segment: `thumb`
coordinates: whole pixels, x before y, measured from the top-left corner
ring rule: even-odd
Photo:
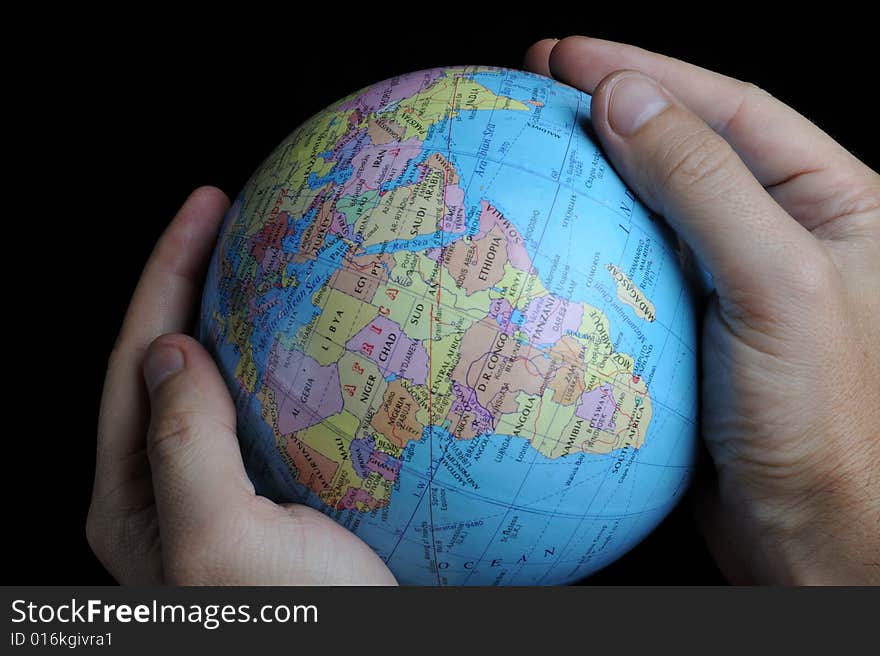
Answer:
[[[620,71],[607,76],[594,91],[591,108],[593,126],[611,161],[640,198],[668,221],[693,249],[712,274],[722,302],[761,298],[772,303],[790,287],[779,282],[791,281],[793,285],[810,269],[820,251],[819,242],[779,206],[761,185],[726,141],[654,80],[636,71]]]
[[[184,543],[195,532],[202,531],[255,492],[246,474],[235,432],[235,409],[227,388],[210,356],[196,340],[180,333],[158,337],[147,350],[144,363],[144,376],[150,398],[151,415],[147,441],[147,447],[163,544],[174,551],[174,543]]]

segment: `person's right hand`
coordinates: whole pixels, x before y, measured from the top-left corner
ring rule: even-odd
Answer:
[[[634,47],[582,37],[540,41],[526,55],[526,67],[592,93],[592,120],[596,132],[615,168],[648,206],[668,219],[713,276],[716,287],[703,323],[702,364],[702,432],[718,476],[698,492],[699,514],[707,541],[725,575],[734,582],[825,583],[880,583],[880,177],[806,119],[756,87]]]

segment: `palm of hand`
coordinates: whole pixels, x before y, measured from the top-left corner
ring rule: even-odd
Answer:
[[[840,558],[843,554],[821,553],[834,550],[833,542],[800,547],[789,563],[772,563],[754,547],[762,542],[807,544],[804,538],[819,523],[841,536],[852,533],[852,524],[862,524],[864,533],[871,534],[871,518],[878,514],[878,498],[857,498],[845,479],[855,472],[880,469],[880,452],[862,439],[880,422],[880,410],[868,392],[880,377],[880,367],[874,355],[880,350],[880,333],[872,322],[880,313],[876,297],[852,304],[867,281],[879,279],[876,265],[843,238],[822,243],[822,256],[805,264],[800,276],[777,282],[779,295],[772,302],[761,298],[748,313],[723,305],[716,296],[708,308],[703,326],[702,432],[719,478],[703,490],[701,519],[706,523],[706,534],[722,568],[733,581],[777,580],[780,569],[790,570],[782,580],[799,580],[798,571],[827,558]],[[852,544],[854,565],[840,575],[858,581],[857,569],[871,567],[870,546]],[[839,238],[850,229],[841,222],[834,229]],[[826,229],[813,232],[821,237]]]
[[[734,581],[862,581],[880,578],[876,554],[880,548],[880,487],[876,473],[880,468],[880,400],[875,392],[880,374],[880,257],[880,177],[795,111],[753,86],[638,48],[582,37],[536,43],[526,56],[526,66],[592,93],[591,113],[595,130],[615,168],[651,208],[666,217],[713,275],[717,293],[710,301],[703,326],[702,433],[715,467],[699,494],[704,533],[723,571]]]

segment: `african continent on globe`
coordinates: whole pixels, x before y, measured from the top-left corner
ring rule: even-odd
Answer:
[[[576,581],[613,561],[645,537],[672,508],[688,484],[695,455],[697,404],[695,304],[672,235],[626,189],[589,137],[589,96],[545,77],[494,67],[460,67],[422,71],[390,79],[352,95],[310,119],[277,148],[254,174],[226,216],[206,282],[199,330],[234,394],[243,458],[258,492],[276,501],[305,503],[324,512],[369,544],[403,584],[558,584]]]

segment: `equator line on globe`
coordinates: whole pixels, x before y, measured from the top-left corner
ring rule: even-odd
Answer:
[[[402,583],[438,585],[481,584],[558,584],[578,580],[618,558],[647,535],[678,501],[690,478],[695,453],[697,404],[695,300],[678,260],[676,239],[627,190],[589,136],[589,96],[542,76],[492,67],[454,67],[422,71],[386,80],[345,98],[313,117],[286,139],[256,171],[227,214],[206,282],[198,334],[217,360],[236,401],[240,439],[246,465],[258,492],[275,500],[305,503],[329,515],[371,545]]]

